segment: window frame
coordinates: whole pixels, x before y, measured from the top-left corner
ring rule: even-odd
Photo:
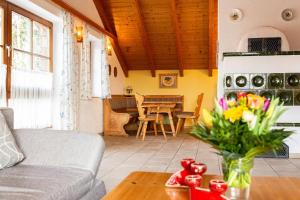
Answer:
[[[30,52],[15,48],[14,49],[14,50],[31,56],[31,69],[33,69],[33,57],[36,56],[36,57],[49,59],[49,72],[53,72],[53,24],[47,20],[44,19],[24,9],[12,4],[8,3],[8,37],[8,43],[13,49],[12,44],[12,18],[13,12],[18,14],[27,18],[31,21],[31,50]],[[42,55],[34,53],[33,48],[33,22],[36,22],[40,24],[49,28],[49,57]],[[12,59],[11,61],[10,66],[12,66]]]
[[[34,21],[43,25],[49,28],[49,57],[45,57],[49,60],[49,71],[47,72],[53,73],[53,23],[41,17],[36,15],[29,11],[13,4],[8,2],[5,0],[0,0],[0,5],[3,9],[4,15],[4,26],[3,35],[4,39],[3,48],[3,64],[7,64],[6,87],[6,99],[7,103],[11,96],[11,80],[12,58],[12,13],[14,12],[28,18],[31,22],[32,26],[30,31],[33,32],[33,23]],[[32,70],[33,68],[33,56],[44,57],[41,55],[33,53],[33,37],[32,35],[31,48],[31,52],[23,52],[28,54],[30,54],[32,62]],[[7,47],[11,48],[7,50]]]

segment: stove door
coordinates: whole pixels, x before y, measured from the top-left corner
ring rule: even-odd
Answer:
[[[282,89],[284,86],[284,74],[282,73],[273,73],[268,75],[268,89]]]
[[[277,97],[279,97],[281,103],[284,103],[285,106],[289,106],[293,105],[293,93],[292,91],[284,90],[279,90],[277,93]]]
[[[286,80],[285,84],[287,89],[295,89],[300,88],[300,74],[298,73],[287,73],[289,74],[285,74],[285,78]]]

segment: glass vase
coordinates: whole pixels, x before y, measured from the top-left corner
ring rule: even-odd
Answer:
[[[222,169],[225,182],[226,181],[228,185],[228,189],[226,193],[226,196],[232,200],[248,200],[250,195],[251,176],[251,172],[253,167],[253,158],[249,159],[250,158],[229,159],[223,158]]]

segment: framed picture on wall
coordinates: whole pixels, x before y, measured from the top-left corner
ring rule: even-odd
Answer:
[[[162,88],[177,88],[177,80],[178,74],[174,73],[169,73],[171,74],[159,74],[159,87]]]

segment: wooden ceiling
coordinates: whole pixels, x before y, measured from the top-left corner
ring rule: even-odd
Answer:
[[[110,37],[111,42],[125,75],[128,76],[128,70],[149,70],[154,77],[156,70],[164,70],[175,69],[179,70],[181,77],[184,69],[208,69],[209,75],[212,75],[212,71],[216,66],[217,28],[217,0],[93,0],[100,17],[103,23],[105,30],[100,30]],[[51,0],[57,3],[59,0]]]
[[[106,29],[116,36],[116,40],[112,40],[117,49],[118,58],[122,60],[124,70],[150,70],[152,75],[155,76],[155,70],[179,69],[180,75],[183,75],[183,69],[209,69],[211,75],[212,69],[216,68],[215,56],[216,52],[217,28],[217,1],[213,0],[115,0],[94,0],[98,12]]]
[[[93,0],[104,25],[107,30],[116,36],[116,40],[112,40],[115,50],[117,49],[118,58],[122,63],[124,72],[130,70],[150,70],[152,75],[155,76],[155,70],[179,69],[180,75],[183,75],[183,69],[209,69],[210,76],[212,69],[216,68],[216,52],[217,30],[217,0],[105,0]]]

